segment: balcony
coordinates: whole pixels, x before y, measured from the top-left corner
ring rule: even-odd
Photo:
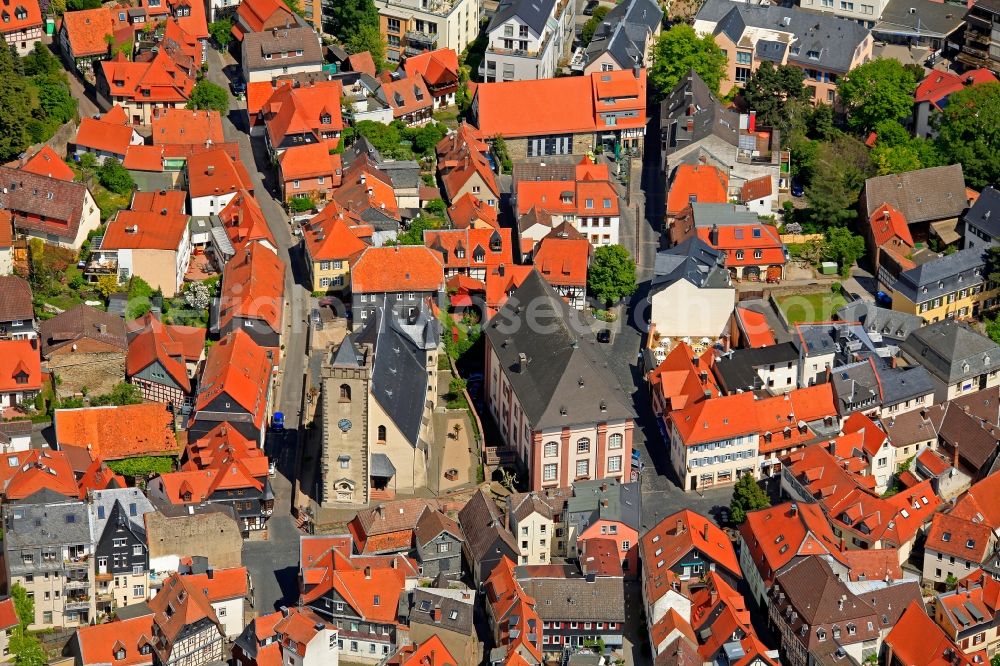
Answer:
[[[406,32],[404,36],[405,44],[405,51],[407,54],[414,55],[427,51],[436,50],[439,36],[413,30]]]
[[[85,595],[81,596],[64,597],[64,611],[85,610],[89,609],[90,603],[90,595]]]
[[[68,597],[71,596],[71,591],[87,590],[91,586],[88,580],[74,580],[70,579],[64,585],[64,595]]]

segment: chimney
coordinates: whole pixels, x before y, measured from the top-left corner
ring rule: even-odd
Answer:
[[[841,552],[845,552],[846,550],[846,542],[845,537],[841,536],[840,541],[839,548]]]
[[[432,617],[434,622],[440,622],[442,618],[442,610],[440,606],[436,606],[433,610]]]
[[[518,356],[518,367],[517,372],[523,372],[526,368],[527,362],[527,358],[526,354],[522,352]]]
[[[282,614],[283,617],[288,617],[289,615],[289,610],[287,606],[281,606],[279,610]]]
[[[687,132],[692,133],[694,132],[694,122],[693,118],[688,118],[686,125]]]
[[[954,443],[953,454],[952,465],[956,470],[959,465],[959,442],[956,440]]]
[[[714,606],[718,599],[718,592],[717,588],[713,586],[711,589],[710,593],[711,605]]]
[[[719,229],[717,224],[713,224],[713,225],[710,231],[710,244],[714,246],[718,246],[719,240]]]
[[[841,595],[838,601],[838,610],[842,612],[847,599],[847,595]]]
[[[682,535],[685,531],[685,526],[683,520],[677,519],[676,524],[675,535]]]
[[[709,541],[709,524],[706,520],[704,527],[703,528],[703,532],[702,536],[704,541]]]
[[[364,569],[364,577],[367,581],[371,579],[371,567],[367,565]]]
[[[798,509],[797,504],[796,502],[791,502],[790,507],[790,516],[795,517],[793,516],[797,516]]]
[[[215,169],[214,165],[208,165],[205,171],[206,175],[213,175]]]
[[[505,267],[503,263],[500,263],[498,267],[498,275],[502,278],[505,274]]]
[[[98,329],[100,334],[107,334],[107,325],[102,323],[98,325]]]
[[[605,508],[607,508],[609,504],[609,503],[608,499],[605,498],[601,500],[601,506]]]
[[[208,581],[209,580],[213,580],[214,578],[214,570],[212,569],[208,569],[206,573]]]

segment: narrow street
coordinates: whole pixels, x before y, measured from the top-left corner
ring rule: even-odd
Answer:
[[[282,411],[285,417],[285,433],[269,433],[266,444],[268,455],[276,459],[277,473],[271,482],[275,495],[274,512],[269,520],[268,541],[245,541],[243,548],[243,561],[250,571],[254,584],[255,609],[261,613],[267,613],[285,603],[294,603],[297,594],[298,546],[299,532],[291,515],[295,455],[302,426],[299,415],[305,366],[305,349],[310,293],[303,279],[301,250],[297,238],[291,234],[286,214],[273,194],[278,192],[265,146],[260,142],[252,143],[246,129],[246,114],[239,100],[230,98],[230,116],[222,118],[225,140],[239,144],[240,157],[251,177],[255,195],[278,245],[278,255],[286,265],[285,284],[286,298],[284,344],[273,411]],[[208,79],[229,90],[229,81],[222,68],[233,61],[213,48],[208,51]]]

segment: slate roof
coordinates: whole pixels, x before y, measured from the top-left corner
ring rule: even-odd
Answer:
[[[964,288],[968,288],[984,282],[986,255],[982,248],[973,247],[955,252],[932,260],[901,273],[892,286],[894,291],[898,291],[913,303],[919,303],[934,299]]]
[[[871,302],[863,300],[851,301],[836,311],[835,318],[840,321],[849,322],[860,322],[868,333],[877,333],[884,338],[900,341],[904,340],[909,334],[923,326],[923,319],[919,316],[880,307]]]
[[[883,8],[881,18],[872,29],[873,33],[893,35],[921,35],[925,37],[946,37],[963,25],[965,12],[947,3],[941,3],[930,0],[890,0]]]
[[[501,1],[490,22],[486,32],[491,32],[501,26],[512,18],[516,18],[525,24],[537,35],[541,35],[545,28],[546,23],[553,13],[557,4],[556,0],[501,0]]]
[[[503,526],[499,510],[496,504],[484,489],[479,489],[459,512],[459,522],[465,534],[466,541],[472,561],[480,561],[492,549],[497,538],[505,542],[510,549],[515,554],[519,552],[515,539]]]
[[[567,523],[581,523],[580,532],[586,526],[601,520],[620,522],[637,530],[640,530],[641,500],[638,483],[620,483],[614,479],[577,481],[573,486],[573,494],[566,502]]]
[[[884,203],[888,203],[903,214],[909,224],[959,217],[967,205],[966,186],[961,163],[869,178],[865,183],[862,195],[866,208],[864,214],[869,220],[876,209]]]
[[[570,307],[537,271],[532,271],[486,328],[486,335],[524,409],[527,422],[533,430],[601,420],[632,419],[635,415],[630,399],[609,370],[609,359],[596,341],[587,315]],[[520,355],[525,357],[526,363],[521,364]]]
[[[967,225],[971,225],[986,232],[995,240],[1000,239],[1000,191],[988,185],[980,193],[979,197],[962,217]]]
[[[834,369],[831,376],[831,380],[834,388],[838,403],[838,411],[843,414],[852,409],[856,409],[859,403],[866,405],[868,400],[873,399],[878,403],[881,397],[880,387],[874,365],[869,359],[847,365],[843,365]]]
[[[720,378],[727,392],[733,392],[737,390],[755,390],[763,388],[761,380],[756,371],[757,367],[799,362],[799,350],[791,341],[764,347],[731,350],[717,359],[714,364],[715,372]]]
[[[630,0],[616,5],[598,26],[585,52],[587,62],[593,62],[606,51],[621,69],[627,69],[642,63],[647,41],[662,21],[663,13],[658,4],[650,0]]]
[[[693,144],[713,134],[735,147],[738,143],[739,114],[726,108],[711,91],[698,74],[692,70],[677,85],[661,104],[661,130],[668,154]],[[687,132],[687,110],[692,103],[695,107],[693,131]]]
[[[459,633],[468,636],[475,636],[473,622],[475,593],[470,591],[464,592],[469,596],[468,600],[462,600],[462,591],[417,587],[410,594],[408,620],[410,624],[424,624]],[[440,619],[435,622],[433,613],[436,608],[441,609]]]
[[[714,34],[725,33],[735,43],[739,44],[746,28],[764,29],[792,34],[796,38],[788,45],[772,41],[757,44],[758,54],[770,60],[780,62],[785,48],[790,48],[788,62],[808,66],[818,66],[837,72],[846,72],[850,69],[855,50],[869,35],[868,29],[852,21],[846,21],[836,16],[774,5],[734,4],[733,8],[719,21]],[[818,57],[809,57],[808,53],[818,53]]]
[[[1000,345],[975,331],[966,324],[949,319],[945,319],[922,328],[912,333],[902,345],[902,351],[947,384],[952,384],[961,380],[977,376],[986,372],[991,372],[1000,368]]]
[[[931,376],[927,369],[922,366],[917,366],[909,368],[889,368],[879,365],[876,369],[882,393],[882,406],[889,406],[899,404],[911,399],[933,393],[934,387]]]
[[[427,392],[426,348],[430,345],[436,346],[440,336],[439,324],[435,318],[427,317],[421,319],[422,339],[414,337],[415,330],[406,331],[394,316],[387,316],[380,307],[367,319],[364,327],[354,335],[354,340],[360,344],[371,343],[374,354],[371,385],[371,392],[411,443],[417,443]]]
[[[727,288],[732,286],[729,273],[725,266],[725,254],[715,249],[697,237],[693,237],[669,249],[657,253],[654,268],[654,276],[651,287],[655,291],[659,291],[658,287],[671,285],[684,278],[699,288]]]
[[[116,503],[120,504],[122,513],[133,526],[133,531],[145,535],[144,515],[155,510],[152,504],[143,492],[135,488],[114,488],[116,489],[96,490],[91,492],[88,497],[90,516],[90,530],[91,538],[96,542],[100,537]]]
[[[24,549],[30,549],[53,545],[76,544],[86,544],[90,542],[89,514],[85,503],[71,499],[49,490],[41,490],[22,500],[10,503],[6,513],[12,518],[5,527],[4,546],[8,552]],[[12,569],[15,563],[12,559],[10,563]],[[16,564],[20,564],[19,557]],[[19,514],[20,518],[13,517]]]

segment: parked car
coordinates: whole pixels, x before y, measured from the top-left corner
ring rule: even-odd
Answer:
[[[231,91],[233,95],[240,96],[246,94],[247,87],[245,82],[241,79],[236,78],[231,83]]]
[[[583,15],[591,16],[599,5],[599,0],[590,0],[586,5],[583,10]]]
[[[604,329],[599,330],[596,336],[599,343],[609,344],[611,340],[611,333],[610,329]]]
[[[282,412],[274,412],[271,422],[271,430],[275,432],[280,432],[284,430],[284,417]]]
[[[269,463],[269,472],[268,470],[269,477],[273,477],[272,478],[276,476],[276,464],[274,460],[272,459]]]
[[[802,183],[797,179],[793,179],[791,186],[791,193],[793,197],[800,197],[804,196],[804,187]]]

